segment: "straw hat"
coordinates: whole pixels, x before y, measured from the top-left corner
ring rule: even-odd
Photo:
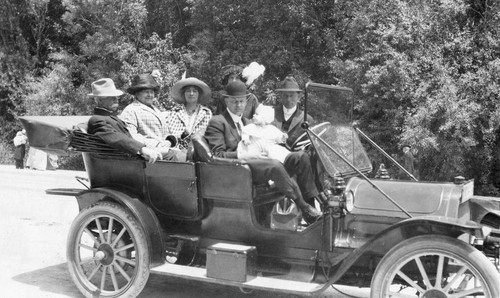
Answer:
[[[175,83],[172,88],[170,94],[173,99],[178,103],[183,104],[185,103],[185,99],[183,95],[183,89],[188,86],[194,86],[198,87],[201,92],[198,99],[198,104],[206,104],[211,96],[211,90],[207,84],[202,81],[198,79],[193,77],[182,79]]]
[[[91,84],[92,89],[92,93],[88,94],[88,96],[97,97],[107,97],[120,96],[124,94],[124,92],[120,90],[116,89],[114,82],[110,79],[108,78],[104,78],[99,80],[95,81]]]

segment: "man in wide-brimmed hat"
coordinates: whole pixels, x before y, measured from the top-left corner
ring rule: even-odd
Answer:
[[[170,132],[163,114],[153,105],[158,91],[160,87],[154,78],[149,74],[140,74],[132,77],[131,85],[127,88],[127,92],[134,96],[135,100],[124,109],[120,115],[120,117],[127,125],[128,130],[135,139],[145,144],[151,148],[157,148],[162,151],[167,150],[170,152],[162,157],[167,160],[185,160],[185,156],[180,155],[178,150],[169,150],[169,148],[174,147],[177,143],[176,139]]]
[[[133,155],[135,154],[140,155],[153,164],[158,159],[162,159],[162,152],[149,148],[143,143],[134,139],[129,132],[125,123],[115,115],[118,108],[118,97],[124,94],[121,90],[116,89],[114,82],[108,78],[104,78],[96,81],[91,84],[92,88],[92,93],[88,94],[90,97],[94,98],[96,105],[93,116],[89,119],[87,130],[89,134],[93,134],[97,136],[107,144],[112,147],[119,150]]]
[[[211,91],[208,85],[202,81],[193,77],[182,79],[175,83],[171,90],[170,96],[180,105],[174,109],[167,118],[167,124],[172,134],[179,139],[179,146],[182,150],[186,149],[190,146],[192,137],[198,134],[203,135],[210,119],[213,116],[211,110],[204,105],[209,101],[211,95]]]
[[[305,202],[303,198],[316,197],[318,193],[313,177],[309,156],[303,152],[292,152],[285,159],[283,164],[274,159],[270,159],[265,156],[261,158],[250,159],[246,161],[251,170],[254,183],[260,184],[272,180],[280,191],[295,202],[302,211],[303,217],[308,223],[312,223],[316,221],[321,217],[321,213]],[[214,155],[218,157],[238,159],[237,150],[238,143],[241,141],[241,128],[245,125],[249,124],[250,120],[242,116],[248,99],[248,92],[245,84],[239,80],[235,80],[227,85],[225,94],[226,110],[220,115],[214,116],[210,121],[206,130],[205,137]],[[298,184],[290,177],[297,176]]]
[[[283,132],[288,134],[287,145],[290,147],[305,130],[301,126],[301,124],[304,119],[304,112],[297,107],[300,99],[300,94],[303,92],[296,81],[292,76],[287,76],[280,84],[280,88],[274,90],[279,93],[280,102],[281,103],[275,106],[275,120],[273,124],[279,128]],[[307,120],[309,124],[313,124],[313,118],[307,114]]]

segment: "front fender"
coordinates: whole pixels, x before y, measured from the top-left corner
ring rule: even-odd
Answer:
[[[138,199],[135,195],[129,194],[109,188],[95,188],[81,192],[76,196],[80,210],[81,210],[104,199],[114,201],[126,207],[138,221],[146,236],[150,253],[150,260],[151,268],[164,263],[165,261],[164,236],[157,217],[150,207]]]
[[[436,216],[424,216],[404,220],[393,225],[389,228],[376,235],[369,241],[362,246],[354,250],[350,255],[346,256],[343,260],[330,275],[329,279],[324,288],[325,288],[339,280],[346,272],[350,268],[357,265],[362,266],[370,266],[374,270],[384,255],[394,246],[404,240],[421,235],[442,235],[457,238],[463,234],[467,234],[482,238],[481,225],[475,222],[451,218]]]
[[[471,220],[483,224],[488,225],[497,229],[500,229],[500,198],[488,197],[475,196],[466,202],[469,204],[470,216]]]

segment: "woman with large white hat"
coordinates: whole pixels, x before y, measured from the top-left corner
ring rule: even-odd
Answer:
[[[167,124],[171,134],[178,138],[180,149],[187,149],[193,136],[197,134],[203,135],[212,116],[211,110],[204,105],[211,97],[211,91],[208,85],[202,81],[193,77],[182,79],[173,85],[171,91],[171,97],[178,103],[182,105],[174,109],[167,118]]]

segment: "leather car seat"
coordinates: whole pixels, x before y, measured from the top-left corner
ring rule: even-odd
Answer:
[[[193,156],[193,160],[196,162],[212,162],[213,160],[213,155],[208,144],[207,143],[204,137],[205,136],[195,136],[192,140],[194,151]]]

